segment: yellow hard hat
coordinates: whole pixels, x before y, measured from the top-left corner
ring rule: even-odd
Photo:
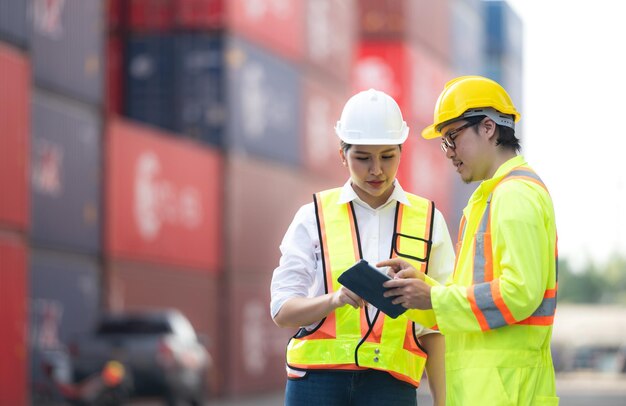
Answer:
[[[446,124],[463,118],[480,115],[488,116],[498,124],[513,128],[520,118],[520,114],[516,109],[510,97],[503,87],[493,80],[480,76],[462,76],[450,81],[446,84],[435,105],[433,123],[422,131],[422,138],[431,139],[441,136],[440,131]]]

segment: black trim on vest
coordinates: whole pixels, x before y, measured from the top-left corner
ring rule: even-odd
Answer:
[[[412,330],[414,340],[416,344],[424,353],[428,355],[428,351],[422,346],[415,332],[415,322],[412,322],[413,328],[413,332]]]
[[[431,221],[428,238],[425,239],[397,232],[398,226],[398,221],[400,202],[397,202],[396,211],[394,221],[394,231],[392,239],[392,243],[390,257],[392,257],[394,252],[399,257],[409,258],[426,264],[425,272],[427,275],[429,261],[432,245],[432,235],[434,223],[434,213],[435,207],[434,202],[430,201],[431,211],[431,215],[430,217]],[[397,241],[399,237],[403,237],[415,240],[426,242],[426,257],[421,258],[407,254],[400,253],[397,249]]]
[[[357,219],[352,200],[349,203],[349,207],[352,217],[354,221],[356,238],[357,238],[357,242],[358,248],[359,256],[358,260],[363,259],[362,247],[361,246],[360,236]]]
[[[322,235],[319,218],[319,208],[317,202],[317,193],[313,195],[313,201],[315,209],[316,220],[318,232],[318,236],[320,245],[320,249],[322,256],[322,268],[324,284],[325,292],[328,293],[328,288],[326,278],[326,267]],[[291,337],[297,339],[305,337],[316,332],[324,323],[327,317],[324,317],[317,325],[317,326],[310,331],[303,327],[299,328],[295,334]]]
[[[364,335],[355,348],[354,356],[355,360],[355,365],[359,367],[358,356],[358,352],[359,348],[367,339],[373,330],[373,329],[378,318],[381,313],[380,309],[377,310],[374,316],[373,320],[370,320],[369,312],[366,308],[358,310],[364,312],[368,325],[368,330]],[[349,203],[350,212],[354,221],[355,231],[358,246],[359,254],[359,259],[363,258],[358,222],[352,200]]]
[[[319,212],[320,208],[318,206],[318,199],[319,193],[315,193],[317,194],[313,194],[313,199],[315,210],[316,220],[318,233],[318,237],[320,246],[320,251],[322,255],[322,259],[321,257],[324,285],[325,289],[325,293],[329,293],[326,278],[326,265],[324,252],[325,248],[323,244],[323,240],[321,227],[319,217]]]
[[[435,217],[435,205],[434,201],[430,201],[431,208],[430,221],[430,227],[428,239],[432,241],[433,231],[434,227]],[[427,251],[428,249],[427,256],[428,260],[427,261],[425,270],[425,274],[428,274],[428,271],[430,254],[431,248],[432,250],[432,242],[428,244]]]

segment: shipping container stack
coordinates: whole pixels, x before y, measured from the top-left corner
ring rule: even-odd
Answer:
[[[298,207],[311,201],[313,192],[344,184],[348,175],[338,158],[338,141],[333,128],[349,95],[374,86],[398,100],[412,133],[404,147],[399,178],[406,189],[434,200],[454,231],[460,206],[455,174],[440,152],[438,143],[421,140],[420,130],[432,121],[432,108],[443,85],[455,74],[483,73],[482,47],[492,50],[490,72],[510,85],[519,66],[519,49],[504,46],[517,37],[502,28],[489,31],[490,23],[480,25],[489,6],[478,0],[385,0],[310,0],[306,1],[246,0],[0,0],[0,317],[1,333],[0,404],[28,404],[53,393],[40,368],[44,359],[71,348],[80,356],[74,340],[91,329],[101,312],[176,307],[186,315],[209,348],[216,367],[208,382],[214,396],[236,396],[283,389],[285,345],[295,331],[276,327],[269,316],[269,287],[273,269],[278,265],[280,242]],[[483,31],[503,37],[498,41],[486,40]]]
[[[478,74],[488,77],[502,84],[510,95],[518,109],[522,109],[522,56],[523,36],[521,20],[506,1],[500,0],[451,0],[452,35],[453,65],[455,76]],[[453,186],[453,200],[454,207],[448,221],[449,227],[454,239],[457,234],[462,211],[477,185],[476,183],[465,184],[456,175]],[[523,139],[523,122],[516,124],[516,135]]]
[[[28,183],[29,179],[30,120],[31,114],[30,96],[31,92],[31,64],[27,48],[28,32],[26,28],[26,9],[24,4],[7,0],[0,0],[0,360],[0,405],[15,405],[28,404],[30,400],[28,393],[28,289],[28,238],[31,223],[28,210],[30,196]]]
[[[452,52],[451,60],[454,77],[466,75],[485,75],[485,43],[486,37],[484,0],[450,0],[450,41]],[[452,187],[452,210],[446,218],[453,241],[457,240],[458,229],[462,215],[462,211],[472,193],[477,188],[477,183],[465,184],[455,172]],[[447,161],[446,165],[451,166]]]
[[[60,1],[32,0],[27,6],[33,81],[30,102],[31,107],[30,178],[30,262],[29,293],[30,315],[30,365],[31,391],[35,403],[50,389],[41,365],[57,353],[65,351],[70,342],[92,329],[99,315],[102,272],[101,253],[102,212],[101,203],[102,175],[102,120],[104,64],[102,34],[102,5],[100,1]]]
[[[348,94],[355,36],[354,1],[318,0],[307,2],[184,0],[109,0],[107,28],[108,82],[106,138],[105,241],[105,303],[109,309],[145,308],[166,305],[180,308],[207,339],[217,367],[210,384],[217,395],[236,395],[280,388],[284,382],[284,347],[292,331],[278,329],[269,318],[269,286],[271,274],[278,261],[280,239],[299,206],[311,200],[312,192],[346,181],[337,155],[338,143],[332,129]]]
[[[224,171],[224,157],[220,148],[225,117],[223,89],[223,43],[221,33],[222,1],[188,0],[107,0],[106,5],[107,92],[105,114],[104,204],[105,208],[103,308],[108,311],[138,311],[163,308],[177,308],[188,318],[218,365],[222,364],[222,351],[219,346],[219,275],[223,268],[222,216]],[[208,388],[215,394],[223,383],[222,377],[213,374],[208,377]]]
[[[403,156],[398,178],[405,189],[434,201],[437,208],[448,218],[452,208],[452,185],[454,173],[441,155],[438,143],[425,141],[420,136],[421,130],[432,121],[433,108],[440,91],[452,74],[451,61],[449,4],[452,0],[432,2],[424,0],[381,1],[368,0],[359,2],[360,36],[356,61],[352,77],[354,89],[378,88],[388,93],[397,100],[410,129],[410,136],[403,148]]]
[[[225,153],[227,157],[225,200],[227,273],[223,281],[227,296],[224,305],[231,310],[222,321],[228,328],[226,348],[229,362],[223,366],[228,380],[227,391],[234,395],[281,389],[285,380],[285,349],[288,339],[296,330],[276,328],[269,315],[269,287],[272,271],[278,265],[280,241],[299,207],[312,201],[312,194],[316,191],[343,184],[347,179],[338,157],[338,143],[333,128],[350,91],[349,80],[354,55],[355,29],[355,1],[323,0],[292,2],[234,0],[228,3],[226,60],[227,72],[228,120]]]
[[[1,140],[0,267],[1,312],[3,360],[0,370],[0,404],[26,404],[31,400],[36,403],[39,395],[51,390],[45,383],[42,361],[53,352],[64,350],[63,345],[72,335],[85,331],[93,323],[98,307],[100,232],[100,123],[101,83],[100,30],[101,18],[98,1],[72,2],[32,0],[27,2],[4,0],[0,3],[0,128]]]

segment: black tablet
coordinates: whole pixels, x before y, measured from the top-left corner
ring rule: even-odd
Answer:
[[[365,260],[361,260],[354,265],[339,276],[338,281],[343,285],[372,305],[379,309],[390,317],[395,318],[404,313],[407,309],[401,305],[392,303],[393,297],[384,297],[383,293],[388,289],[383,286],[384,281],[392,280],[389,276],[372,266]]]

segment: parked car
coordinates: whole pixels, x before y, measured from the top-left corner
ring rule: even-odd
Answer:
[[[171,309],[154,311],[107,314],[101,319],[93,333],[76,341],[71,348],[74,381],[79,382],[103,369],[106,363],[115,360],[123,364],[132,384],[130,392],[132,397],[161,397],[170,405],[188,404],[203,405],[207,396],[207,377],[213,361],[204,345],[199,340],[190,322],[181,312]]]

